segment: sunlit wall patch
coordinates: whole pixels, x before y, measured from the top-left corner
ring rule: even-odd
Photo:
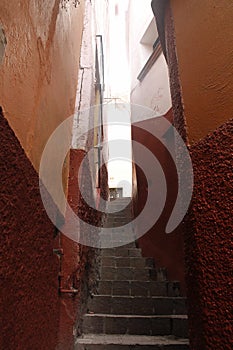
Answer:
[[[0,26],[0,64],[4,63],[3,62],[5,51],[5,47],[6,49],[7,42],[4,30],[3,29],[1,23]]]

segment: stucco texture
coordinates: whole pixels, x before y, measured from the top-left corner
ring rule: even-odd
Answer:
[[[8,350],[14,349],[21,350],[53,350],[72,350],[74,346],[75,336],[81,333],[81,322],[90,290],[94,290],[98,265],[96,250],[76,243],[57,232],[47,216],[40,197],[38,176],[1,111],[0,116],[0,151],[1,173],[1,201],[0,206],[1,220],[0,253],[0,325],[1,329],[0,340],[0,348]],[[88,163],[86,169],[82,170],[82,161],[87,152],[79,150],[72,150],[70,155],[69,202],[73,210],[84,220],[97,226],[101,223],[102,215],[90,209],[80,195],[79,186],[85,186],[85,192],[92,196],[92,179]],[[107,175],[106,167],[103,167],[101,173],[101,187],[100,194],[104,199],[108,198]],[[63,248],[63,255],[60,260],[53,252],[54,248]],[[79,294],[62,293],[62,289],[69,290],[73,288],[77,289]],[[86,175],[81,177],[81,184],[78,183],[78,171],[82,171]],[[59,293],[59,283],[58,276],[60,276],[60,283],[61,293]]]
[[[233,119],[190,148],[193,163],[195,182],[193,199],[188,218],[187,229],[185,235],[186,271],[189,306],[189,317],[191,349],[225,350],[232,349],[233,330],[232,325],[233,296],[232,285],[233,257],[232,259],[232,243],[233,221],[232,217],[233,195],[232,163],[233,149]]]
[[[7,42],[2,63],[0,67],[0,104],[3,108],[5,119],[1,116],[1,175],[1,192],[3,200],[0,205],[2,225],[1,240],[0,290],[1,298],[1,324],[0,349],[32,350],[73,349],[78,317],[82,313],[91,266],[95,261],[95,254],[86,247],[81,246],[58,233],[48,218],[40,200],[38,171],[41,154],[48,138],[60,123],[74,112],[78,76],[81,40],[83,28],[83,9],[84,1],[72,0],[48,0],[42,1],[30,0],[10,1],[2,0],[0,4],[0,22],[6,35]],[[74,199],[72,208],[78,210],[91,222],[101,220],[100,216],[93,218],[92,211],[87,209],[80,196],[75,179],[68,181],[68,170],[71,177],[77,174],[83,156],[82,152],[77,151],[76,158],[71,151],[71,160],[67,157],[64,167],[64,191],[70,185],[69,199]],[[78,288],[78,294],[59,293],[59,275],[61,280],[60,289]],[[90,194],[92,190],[91,175],[86,179],[83,175],[82,180]],[[62,248],[64,255],[59,259],[53,252],[53,248]],[[54,152],[54,158],[60,155]]]
[[[0,255],[0,348],[6,350],[16,349],[21,350],[48,350],[55,349],[57,342],[59,326],[58,281],[59,265],[57,257],[53,253],[53,248],[57,246],[54,237],[54,227],[47,216],[40,197],[38,176],[0,110],[0,152],[1,174],[1,199],[0,206],[1,220]]]
[[[214,130],[228,120],[233,116],[232,102],[233,98],[233,81],[232,77],[233,67],[233,54],[232,41],[233,23],[232,19],[233,13],[233,2],[230,0],[209,0],[205,1],[187,0],[171,0],[170,2],[173,15],[175,32],[176,48],[182,91],[182,99],[187,127],[188,138],[190,145],[206,136],[209,132]]]
[[[160,162],[166,178],[167,188],[167,196],[165,205],[161,215],[158,220],[149,231],[144,234],[137,242],[142,251],[143,256],[154,257],[156,267],[160,267],[167,268],[167,275],[169,279],[181,282],[182,293],[186,294],[184,278],[184,252],[183,245],[182,224],[171,233],[167,234],[165,230],[167,223],[173,209],[177,197],[178,181],[175,165],[168,152],[159,140],[152,135],[148,130],[155,130],[161,127],[159,122],[159,118],[152,118],[152,119],[133,124],[132,129],[132,137],[134,141],[138,142],[151,151],[156,158]],[[147,200],[148,185],[147,181],[152,181],[148,178],[147,180],[140,167],[136,165],[135,167],[133,183],[137,184],[137,189],[134,193],[134,213],[136,217],[144,207]],[[154,195],[153,207],[159,206],[160,199],[158,190]],[[145,155],[135,151],[133,147],[134,160],[136,164],[140,157],[145,157]],[[171,121],[173,117],[172,109],[164,116]],[[173,142],[171,135],[167,139],[164,135],[165,142]],[[167,129],[161,132],[166,135]],[[138,231],[141,228],[137,227]],[[141,229],[143,230],[143,225]]]
[[[190,337],[190,346],[192,350],[232,349],[232,330],[232,270],[233,266],[232,251],[232,228],[233,224],[232,215],[233,194],[232,171],[233,139],[232,104],[232,44],[230,40],[232,29],[232,1],[176,1],[170,0],[172,11],[168,6],[165,23],[165,30],[167,57],[169,68],[174,117],[174,123],[184,139],[191,144],[190,152],[193,163],[194,175],[194,192],[191,206],[186,218],[184,227],[185,261]]]
[[[0,0],[0,22],[5,33],[7,42],[4,59],[0,67],[0,104],[3,108],[5,116],[34,167],[38,170],[41,154],[49,136],[62,121],[71,115],[74,111],[78,75],[81,39],[83,28],[83,1],[71,0],[47,0],[43,1],[31,0],[22,0],[18,1]]]

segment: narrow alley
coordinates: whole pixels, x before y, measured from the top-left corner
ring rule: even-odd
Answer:
[[[233,41],[233,4],[231,0],[0,0],[0,162],[1,166],[0,207],[1,228],[0,245],[0,350],[231,350],[233,337],[232,316],[232,286],[233,178],[232,174],[233,136]]]
[[[84,316],[83,323],[83,336],[77,339],[75,350],[104,349],[189,349],[188,342],[188,325],[186,303],[186,298],[181,297],[179,282],[168,282],[166,269],[155,269],[153,258],[142,258],[141,249],[137,248],[135,242],[132,243],[115,248],[101,250],[100,263],[100,275],[96,293],[90,296],[87,306],[87,312]],[[130,205],[125,210],[110,214],[105,223],[109,227],[122,225],[127,222],[131,221],[131,214]],[[117,207],[128,198],[112,202],[112,206]]]

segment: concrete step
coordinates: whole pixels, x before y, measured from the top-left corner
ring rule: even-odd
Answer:
[[[132,220],[132,215],[131,208],[128,208],[122,209],[122,207],[118,206],[119,207],[115,206],[117,207],[113,207],[106,209],[112,212],[106,214],[105,218],[105,222],[112,221],[128,220],[128,221]]]
[[[129,257],[127,256],[136,257],[141,257],[141,249],[122,246],[122,247],[113,248],[101,249],[101,255],[103,256],[107,256]]]
[[[125,204],[129,203],[129,205],[132,200],[132,198],[128,197],[123,197],[119,198],[111,199],[112,200],[108,201],[108,205],[110,205],[120,203],[127,203]]]
[[[103,227],[106,228],[111,228],[123,226],[127,224],[132,220],[128,219],[123,219],[125,220],[116,221],[118,220],[104,222]]]
[[[142,281],[151,281],[149,280],[157,281],[155,280],[165,281],[167,280],[166,273],[166,269],[162,272],[161,268],[158,270],[154,268],[148,267],[141,268],[135,267],[108,267],[102,266],[100,270],[100,279],[103,280],[124,280],[129,281],[133,280]]]
[[[139,336],[131,335],[103,335],[89,334],[78,338],[75,346],[75,350],[147,350],[151,349],[156,350],[189,350],[189,343],[187,339],[175,339],[174,337],[166,336],[145,336],[137,335]]]
[[[108,201],[107,204],[108,206],[115,205],[123,204],[133,206],[131,205],[132,203],[132,198],[116,198],[116,199]]]
[[[113,229],[118,226],[121,230],[124,229],[120,226],[129,225],[132,220],[128,218],[124,218],[126,219],[116,220],[108,220],[103,222],[103,226],[104,228],[108,228],[110,233],[112,228]],[[126,230],[125,233],[127,233]],[[128,230],[128,227],[127,228]]]
[[[150,267],[154,267],[154,259],[152,258],[132,257],[103,257],[105,256],[101,257],[101,266],[106,267],[131,267],[135,268],[135,267],[139,268]]]
[[[113,214],[108,214],[106,217],[106,222],[111,222],[109,221],[115,222],[113,221],[120,222],[122,221],[120,220],[126,220],[128,221],[132,218],[127,214],[129,213],[125,213],[121,211],[117,212]]]
[[[129,209],[127,208],[128,209],[124,209],[120,211],[118,211],[111,213],[106,214],[105,219],[106,217],[106,221],[112,221],[110,220],[114,221],[117,220],[115,221],[120,221],[121,219],[123,220],[132,218],[131,217],[131,213]],[[111,210],[113,209],[112,207]]]
[[[149,281],[98,281],[98,293],[102,295],[136,296],[143,296],[147,297],[154,296],[165,296],[176,297],[180,296],[180,282],[171,282],[163,281],[165,282]]]
[[[93,295],[88,302],[88,313],[98,313],[111,314],[146,315],[183,315],[187,314],[186,302],[186,298],[180,297],[145,297],[123,296]]]
[[[87,314],[84,316],[83,327],[83,333],[86,334],[94,333],[95,334],[114,334],[149,335],[175,335],[173,336],[184,338],[188,336],[188,323],[187,316],[181,315],[169,315],[165,316],[157,315],[159,316],[151,315],[146,316],[132,315],[119,315],[97,314]]]
[[[106,256],[110,255],[109,254],[109,250],[111,253],[111,251],[115,253],[119,254],[118,250],[131,249],[139,250],[141,254],[141,250],[137,248],[136,249],[136,244],[134,241],[129,243],[128,242],[124,243],[123,241],[122,244],[122,245],[118,247],[118,246],[111,248],[106,248],[101,250],[101,255]]]
[[[110,204],[111,203],[115,201],[131,201],[132,199],[132,197],[128,197],[124,196],[125,197],[118,197],[120,198],[110,200]]]
[[[112,202],[108,203],[107,208],[114,209],[118,209],[122,211],[123,212],[130,212],[132,211],[132,207],[130,203],[126,201],[120,201],[118,202]],[[115,213],[116,212],[111,213],[111,212],[107,215],[114,215]]]

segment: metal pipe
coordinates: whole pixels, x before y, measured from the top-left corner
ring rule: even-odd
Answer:
[[[59,291],[59,293],[65,293],[76,294],[80,291],[76,289],[70,289],[72,290],[66,289],[64,289],[60,288]]]

